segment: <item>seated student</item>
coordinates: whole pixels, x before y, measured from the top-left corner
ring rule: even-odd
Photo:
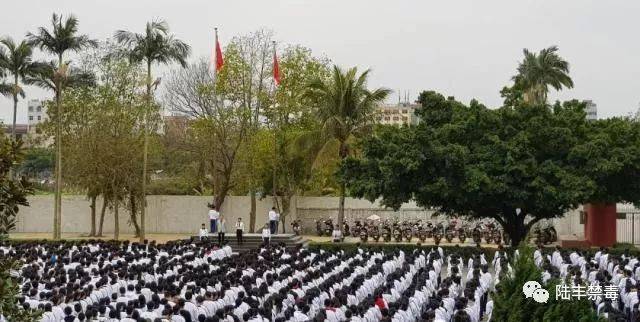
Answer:
[[[204,223],[203,222],[199,231],[199,236],[201,240],[207,237],[208,235],[208,231]]]
[[[269,224],[265,224],[262,230],[262,238],[265,245],[269,245],[271,236],[271,230]]]
[[[337,229],[334,229],[332,233],[332,238],[333,242],[342,242],[344,238],[343,237],[341,230]]]

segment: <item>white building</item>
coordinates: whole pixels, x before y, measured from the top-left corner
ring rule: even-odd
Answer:
[[[48,119],[46,109],[43,105],[41,100],[28,100],[28,123],[30,130],[38,125]]]
[[[588,120],[597,120],[597,105],[591,100],[585,100],[586,106],[585,112],[587,113],[586,118]]]
[[[392,125],[414,125],[418,123],[418,119],[415,114],[415,110],[420,106],[416,104],[404,103],[398,103],[400,104],[388,105],[382,105],[377,108],[378,113],[377,118],[379,124]]]

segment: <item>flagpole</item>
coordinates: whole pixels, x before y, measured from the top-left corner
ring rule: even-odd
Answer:
[[[214,96],[215,94],[215,89],[217,73],[217,64],[218,56],[217,58],[218,52],[217,54],[218,38],[218,28],[214,26],[215,38],[214,46],[213,53],[214,51],[213,60],[213,76],[214,92]]]
[[[275,78],[272,80],[274,88],[273,93],[273,103],[274,111],[273,116],[274,146],[274,156],[272,174],[273,179],[272,186],[272,192],[274,199],[275,204],[278,206],[278,211],[282,212],[282,210],[280,209],[277,197],[277,191],[276,187],[277,183],[277,147],[278,149],[277,142],[277,119],[278,117],[276,109],[276,104],[275,95],[277,88]],[[273,68],[275,68],[276,50],[276,43],[277,42],[273,41]],[[283,231],[285,228],[283,226]]]

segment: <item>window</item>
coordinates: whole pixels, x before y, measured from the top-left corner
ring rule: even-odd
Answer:
[[[41,116],[37,116],[37,120],[40,121],[41,120]]]
[[[405,109],[403,109],[402,112],[403,114],[407,114],[409,112]]]
[[[395,116],[393,118],[394,121],[398,121],[399,119],[399,117]]]
[[[41,112],[42,110],[42,106],[38,106],[37,108],[37,112]]]
[[[31,114],[29,117],[30,122],[31,121],[33,121],[33,117]]]
[[[625,213],[617,213],[617,219],[625,219],[627,218],[627,214]]]
[[[389,121],[390,120],[390,116],[389,118],[388,116],[384,118],[385,121]]]
[[[29,106],[28,109],[29,112],[33,112],[33,106]]]

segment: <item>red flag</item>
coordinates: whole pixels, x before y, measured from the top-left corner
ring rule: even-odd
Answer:
[[[277,56],[274,50],[273,74],[274,81],[276,85],[280,85],[280,70]]]
[[[219,43],[216,38],[216,58],[215,65],[216,71],[220,71],[222,68],[224,64],[223,56],[221,48]]]

